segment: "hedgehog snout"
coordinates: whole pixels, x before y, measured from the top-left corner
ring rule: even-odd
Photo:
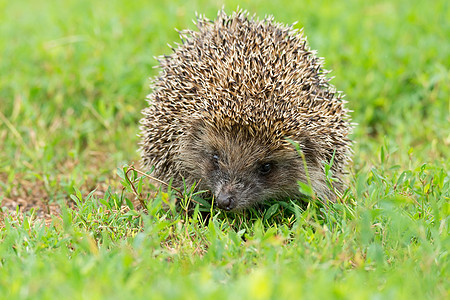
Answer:
[[[235,209],[238,203],[236,196],[236,191],[231,182],[227,180],[219,180],[213,188],[213,191],[216,205],[221,209],[228,211]]]
[[[236,206],[237,202],[235,197],[229,193],[227,192],[220,192],[216,197],[216,201],[217,205],[219,208],[224,210],[229,211],[233,210]]]
[[[243,182],[242,178],[231,178],[229,177],[225,179],[224,178],[218,179],[217,176],[215,182],[210,185],[210,189],[214,196],[214,201],[218,208],[227,211],[239,211],[246,208],[252,206],[252,203],[256,201],[255,197],[256,191],[252,189],[253,185],[247,182]]]

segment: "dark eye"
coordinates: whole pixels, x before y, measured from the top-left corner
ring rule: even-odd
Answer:
[[[264,164],[260,165],[259,170],[258,170],[261,175],[265,175],[269,174],[272,169],[272,164],[270,163],[262,163]]]
[[[215,152],[212,156],[212,161],[214,166],[218,168],[219,166],[219,155],[216,153]]]

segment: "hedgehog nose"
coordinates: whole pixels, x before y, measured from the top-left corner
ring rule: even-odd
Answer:
[[[229,211],[236,207],[236,202],[235,198],[227,193],[219,193],[219,194],[216,199],[217,203],[217,206],[221,209],[228,211]]]

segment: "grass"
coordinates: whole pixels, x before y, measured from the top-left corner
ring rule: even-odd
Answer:
[[[124,175],[128,165],[137,162],[138,122],[148,89],[148,78],[156,74],[154,56],[170,52],[166,44],[177,41],[177,33],[172,29],[193,28],[191,21],[197,11],[213,18],[223,1],[0,1],[0,207],[0,298],[21,299],[71,298],[75,299],[132,298],[299,299],[445,299],[449,297],[449,223],[450,71],[450,10],[448,1],[297,1],[227,1],[225,7],[228,12],[239,6],[260,15],[273,14],[278,21],[304,27],[312,48],[325,58],[327,68],[333,69],[333,83],[347,94],[353,120],[359,124],[354,131],[355,153],[348,188],[341,203],[328,206],[312,203],[305,209],[293,203],[274,204],[266,210],[234,215],[212,210],[210,219],[196,211],[190,215],[173,208],[174,194],[158,193],[145,210],[140,208]],[[148,189],[144,180],[135,182],[139,191]],[[197,198],[186,190],[184,201]],[[163,203],[167,203],[170,209],[162,210]]]

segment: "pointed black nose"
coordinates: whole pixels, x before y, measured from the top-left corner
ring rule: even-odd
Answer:
[[[229,211],[235,208],[237,203],[234,197],[230,195],[227,193],[220,193],[217,197],[216,199],[217,205],[219,208],[224,210]]]

